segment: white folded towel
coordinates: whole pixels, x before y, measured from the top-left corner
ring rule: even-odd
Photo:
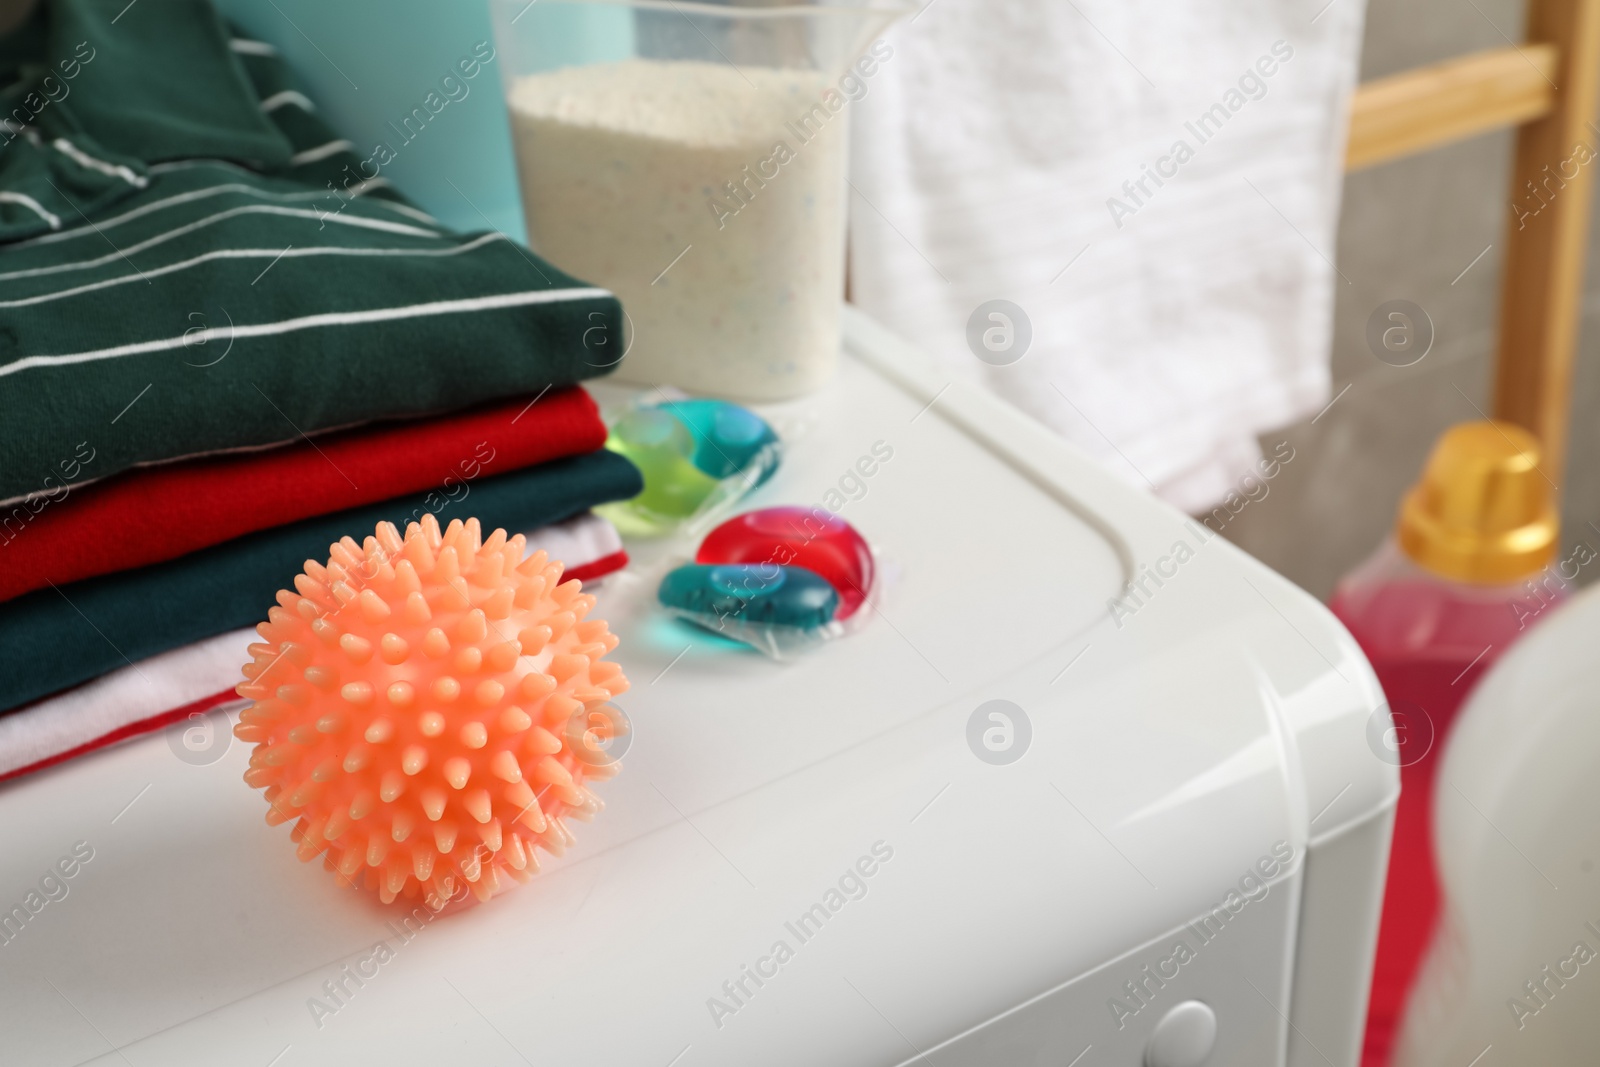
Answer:
[[[1203,511],[1239,481],[1260,456],[1254,435],[1318,411],[1327,402],[1333,287],[1344,284],[1333,265],[1348,97],[1357,73],[1365,0],[1237,0],[1226,4],[1140,0],[935,0],[886,36],[894,54],[863,79],[853,113],[850,279],[855,303],[938,356],[956,376],[980,382],[1182,508]],[[1022,307],[1032,327],[1031,347],[1017,363],[998,367],[976,359],[967,342],[968,319],[979,305],[998,297]]]

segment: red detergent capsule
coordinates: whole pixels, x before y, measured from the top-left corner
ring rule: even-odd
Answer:
[[[701,564],[774,564],[803,567],[821,576],[839,593],[840,602],[837,618],[843,620],[856,612],[871,590],[875,571],[873,555],[864,538],[847,522],[825,509],[790,506],[761,509],[739,515],[719,525],[704,538],[695,558]]]

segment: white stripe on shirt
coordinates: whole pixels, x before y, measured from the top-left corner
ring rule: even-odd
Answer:
[[[149,166],[147,170],[152,176],[176,170],[194,169],[201,167],[215,167],[254,177],[262,177],[260,173],[228,160],[196,158],[187,160],[170,161]],[[409,206],[385,199],[376,199],[371,202],[431,223],[438,226],[437,220]],[[387,185],[389,180],[375,177],[346,190],[382,182]]]
[[[267,113],[271,112],[287,104],[294,104],[307,112],[314,111],[315,107],[310,99],[303,94],[295,90],[284,90],[267,97],[260,102],[260,110]]]
[[[265,42],[241,38],[231,38],[230,47],[234,52],[242,54],[268,56],[274,56],[278,54],[277,49]]]
[[[375,204],[379,204],[389,209],[430,225],[443,227],[437,219],[425,212],[408,204],[401,202],[384,198],[374,198],[368,202]],[[368,188],[380,185],[389,185],[388,179],[379,177],[371,179],[352,188],[352,194],[356,188],[364,191]]]
[[[247,214],[268,214],[320,220],[361,228],[438,240],[443,238],[440,234],[399,223],[357,216],[267,205],[251,205],[227,210],[179,227],[96,259],[0,273],[0,280],[40,276],[78,269],[88,269],[110,263],[227,218]]]
[[[266,258],[275,260],[325,255],[450,257],[476,249],[492,241],[507,239],[500,233],[492,231],[460,246],[439,249],[362,248],[337,246],[318,246],[300,249],[248,248],[217,250],[167,265],[54,292],[0,302],[0,308],[13,308],[37,304],[174,273],[211,261],[231,259]]]
[[[82,236],[90,236],[161,209],[231,192],[267,199],[285,201],[312,201],[340,195],[352,199],[379,185],[388,185],[388,179],[374,178],[349,187],[340,194],[329,191],[309,191],[289,193],[273,192],[254,185],[233,183],[194,190],[151,202],[105,220],[9,244],[5,247],[11,250],[62,241]],[[386,207],[437,226],[437,220],[418,211],[392,201],[376,198],[367,202]],[[164,164],[149,168],[152,174],[165,171],[172,164]]]
[[[178,336],[71,354],[29,356],[0,366],[0,377],[39,367],[62,366],[189,347],[206,343],[213,338],[256,338],[331,326],[358,325],[452,314],[499,310],[541,304],[614,297],[610,291],[592,286],[566,289],[528,291],[351,312],[331,312],[268,323],[239,326],[197,328]]]
[[[61,226],[60,218],[43,207],[37,200],[23,193],[7,191],[0,191],[0,202],[7,202],[18,203],[30,209],[48,224],[52,230],[60,230]]]
[[[118,164],[112,164],[88,155],[64,138],[57,138],[51,143],[53,147],[81,166],[111,176],[120,178],[135,188],[145,188],[148,184],[148,179],[135,173],[128,167]]]
[[[319,161],[342,151],[353,150],[354,146],[352,142],[343,139],[339,139],[293,154],[288,161],[291,166],[296,166]]]

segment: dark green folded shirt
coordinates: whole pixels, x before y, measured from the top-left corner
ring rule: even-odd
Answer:
[[[460,236],[445,230],[389,187],[381,158],[357,152],[324,123],[273,50],[237,38],[206,0],[46,0],[32,23],[0,45],[0,168],[0,507],[148,462],[297,440],[303,435],[381,418],[433,413],[595,377],[619,361],[622,315],[615,297],[565,274],[497,233]],[[65,477],[80,449],[96,459]]]
[[[464,484],[467,491],[440,507],[437,491],[395,499],[256,533],[165,563],[34,592],[0,605],[0,712],[10,709],[139,660],[220,633],[264,621],[279,589],[289,588],[307,559],[326,561],[331,544],[347,534],[359,541],[384,520],[402,527],[432,510],[442,524],[477,516],[485,530],[527,531],[571,517],[597,504],[634,497],[643,487],[638,470],[623,457],[605,450]]]

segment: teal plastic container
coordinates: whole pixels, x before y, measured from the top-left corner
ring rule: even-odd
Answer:
[[[432,0],[385,0],[381,3],[319,0],[218,0],[219,11],[251,37],[275,46],[291,64],[326,121],[366,159],[384,141],[396,157],[380,171],[401,192],[446,225],[461,231],[498,230],[523,242],[526,238],[494,35],[487,3]],[[470,78],[463,74],[462,63],[478,71]]]

